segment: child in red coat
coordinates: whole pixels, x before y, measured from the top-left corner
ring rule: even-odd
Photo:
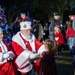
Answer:
[[[54,35],[56,42],[58,46],[58,53],[62,52],[61,51],[62,46],[66,45],[65,44],[65,41],[63,37],[63,35],[60,29],[60,26],[56,25],[54,28],[55,32],[54,30]]]
[[[15,56],[13,51],[11,47],[3,40],[3,31],[1,27],[0,29],[0,75],[16,75],[14,67],[12,63],[13,60]]]

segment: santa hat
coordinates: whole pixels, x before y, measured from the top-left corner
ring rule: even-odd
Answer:
[[[24,30],[31,29],[31,21],[23,21],[25,22],[21,22],[20,25],[20,30]]]
[[[60,29],[60,26],[58,25],[57,24],[54,28],[54,30]]]

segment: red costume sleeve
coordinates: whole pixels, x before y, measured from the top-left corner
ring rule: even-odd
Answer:
[[[2,52],[1,47],[0,48],[0,52]]]
[[[15,54],[18,55],[23,51],[24,51],[22,47],[17,43],[13,41],[12,40],[12,44]]]
[[[35,39],[35,43],[36,51],[37,53],[38,49],[42,46],[42,43],[37,39]]]

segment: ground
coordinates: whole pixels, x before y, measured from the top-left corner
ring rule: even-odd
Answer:
[[[56,56],[55,55],[56,60],[57,68],[58,75],[74,75],[74,71],[72,70],[74,70],[71,64],[72,64],[73,58],[74,57],[70,54],[69,50],[62,50],[62,54],[60,54]]]

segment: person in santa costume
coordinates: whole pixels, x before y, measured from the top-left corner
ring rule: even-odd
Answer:
[[[25,22],[20,22],[20,30],[17,34],[13,36],[12,41],[12,46],[16,55],[16,58],[15,63],[18,70],[19,71],[23,74],[21,75],[28,75],[28,73],[32,70],[33,66],[33,64],[29,61],[35,59],[40,58],[43,51],[47,51],[46,50],[43,44],[37,39],[35,37],[31,32],[31,21],[23,21]],[[35,61],[34,60],[35,66],[39,66],[39,64]]]
[[[3,31],[1,27],[0,30],[0,75],[16,75],[15,70],[12,64],[12,60],[13,60],[15,56],[12,49],[10,47],[3,39]]]

